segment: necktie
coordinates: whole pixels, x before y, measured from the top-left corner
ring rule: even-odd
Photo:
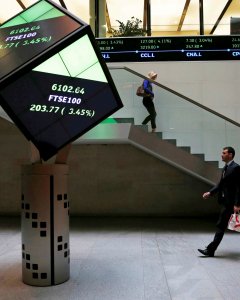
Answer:
[[[226,164],[223,169],[223,172],[222,177],[225,177],[226,172],[228,167],[228,165]]]

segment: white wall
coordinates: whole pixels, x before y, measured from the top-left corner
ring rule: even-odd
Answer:
[[[112,63],[108,66],[125,66],[142,74],[145,75],[151,70],[157,71],[158,75],[157,81],[162,84],[198,102],[235,121],[240,123],[240,61],[205,61],[203,62],[165,62],[143,63]]]
[[[158,73],[157,81],[162,84],[223,115],[236,122],[240,123],[240,61],[213,61],[207,62],[166,62],[144,63],[112,63],[108,66],[125,66],[141,74],[146,75],[151,69]],[[213,115],[207,113],[202,116],[196,110],[197,116],[193,108],[188,109],[184,104],[185,100],[177,105],[171,106],[172,103],[170,94],[162,94],[161,90],[154,88],[156,99],[155,103],[157,114],[157,127],[163,134],[163,138],[176,139],[178,146],[190,146],[192,153],[201,153],[205,155],[205,160],[210,161],[219,161],[219,166],[222,167],[221,156],[222,146],[230,145],[236,148],[236,161],[240,162],[240,152],[238,149],[240,145],[240,128],[227,122],[222,122],[220,118],[216,117],[210,117]],[[128,88],[132,90],[132,96],[125,93],[128,89],[126,84],[121,89],[121,93],[124,97],[125,111],[118,112],[118,114],[122,113],[135,114],[134,118],[136,123],[141,125],[141,121],[146,113],[138,98],[135,94],[136,87],[139,83],[134,82]],[[121,81],[128,80],[118,75],[117,80],[118,89],[121,85]],[[170,105],[168,109],[165,105]]]

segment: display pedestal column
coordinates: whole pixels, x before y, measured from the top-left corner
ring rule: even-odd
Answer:
[[[21,220],[22,232],[22,274],[23,282],[30,285],[39,286],[48,286],[63,283],[69,279],[70,269],[69,229],[69,201],[67,191],[68,165],[62,164],[34,164],[32,165],[26,165],[22,166],[22,200],[21,204],[22,208]]]

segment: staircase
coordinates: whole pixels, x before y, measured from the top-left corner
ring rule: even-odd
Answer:
[[[187,146],[177,146],[177,139],[163,139],[163,136],[161,132],[157,132],[153,134],[148,134],[148,127],[143,125],[136,125],[132,127],[132,131],[137,135],[144,135],[143,139],[140,144],[144,144],[143,140],[148,141],[149,146],[143,149],[150,149],[146,152],[151,152],[153,155],[158,157],[172,165],[174,165],[179,168],[208,183],[214,184],[218,181],[221,171],[218,166],[218,161],[205,161],[205,157],[204,154],[191,154],[191,147]],[[134,118],[116,118],[116,123],[129,123],[134,125]],[[153,151],[151,145],[154,140],[158,145],[153,154]],[[147,134],[139,133],[136,128],[140,128],[142,132],[143,131],[147,132]],[[172,152],[171,156],[167,155]],[[137,147],[140,148],[139,143]],[[195,176],[198,174],[200,176]],[[160,148],[161,150],[157,149]]]
[[[204,160],[204,154],[191,154],[190,147],[176,147],[176,140],[163,140],[160,132],[154,133],[149,133],[147,130],[147,126],[143,125],[133,125],[134,120],[130,118],[128,119],[121,118],[121,119],[116,118],[116,124],[101,124],[94,128],[90,131],[74,142],[74,144],[121,144],[119,143],[130,144],[146,152],[192,176],[208,184],[213,185],[217,182],[221,172],[218,166],[218,162],[208,162]]]

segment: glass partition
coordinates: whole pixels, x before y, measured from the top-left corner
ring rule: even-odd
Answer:
[[[172,92],[154,83],[153,87],[155,95],[154,101],[157,114],[156,122],[157,128],[157,132],[162,132],[162,139],[175,139],[177,146],[190,146],[192,154],[205,154],[205,161],[219,161],[219,167],[222,167],[221,156],[222,147],[230,145],[238,149],[240,144],[240,127],[231,123],[220,116],[191,102],[177,93]],[[144,81],[141,75],[138,76],[123,68],[110,68],[110,72],[122,100],[124,104],[123,108],[110,117],[119,118],[133,118],[136,125],[140,125],[148,113],[143,105],[141,97],[136,96],[136,88]],[[236,161],[240,161],[240,154],[237,150]]]

